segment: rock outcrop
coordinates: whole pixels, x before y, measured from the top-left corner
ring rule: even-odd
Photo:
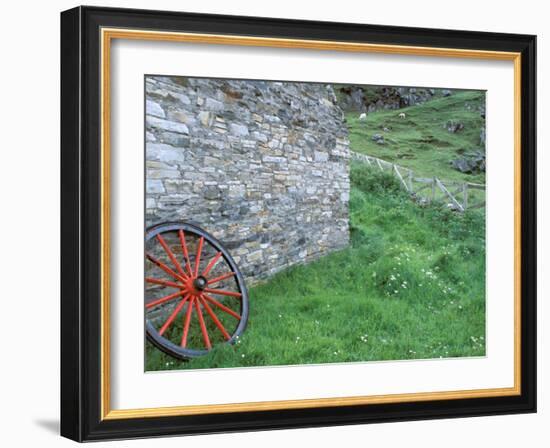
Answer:
[[[345,110],[352,111],[367,112],[371,112],[379,110],[398,109],[426,102],[438,94],[445,96],[452,94],[452,91],[447,89],[442,90],[429,88],[405,87],[371,86],[345,85],[336,85],[335,89],[340,106]]]
[[[451,166],[455,169],[461,172],[469,174],[474,174],[486,171],[486,159],[485,152],[477,151],[472,153],[466,154],[462,157],[455,159],[451,161]]]

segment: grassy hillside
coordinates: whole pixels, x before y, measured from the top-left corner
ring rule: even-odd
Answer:
[[[359,112],[347,112],[346,117],[350,131],[351,148],[355,151],[365,153],[412,169],[420,176],[437,176],[441,179],[485,183],[485,174],[464,174],[450,167],[450,161],[465,153],[480,149],[480,130],[484,124],[478,109],[485,103],[485,92],[475,91],[455,91],[451,96],[434,99],[425,103],[397,110],[375,112],[368,115],[366,121],[359,121]],[[464,123],[464,129],[454,133],[448,132],[444,125],[449,119]],[[372,140],[374,134],[382,134],[386,143],[381,145]],[[400,112],[407,114],[405,119],[397,117]],[[382,131],[386,127],[390,131]]]
[[[147,344],[147,370],[285,365],[311,363],[474,356],[485,355],[485,242],[483,217],[478,213],[456,213],[436,207],[421,208],[411,202],[392,176],[368,169],[365,165],[352,165],[351,176],[352,187],[350,201],[351,243],[349,247],[307,265],[293,267],[275,276],[267,283],[250,289],[250,324],[237,345],[219,345],[208,356],[188,362],[176,361]]]

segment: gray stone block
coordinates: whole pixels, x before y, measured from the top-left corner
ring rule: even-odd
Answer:
[[[154,129],[154,128],[166,131],[183,134],[189,134],[189,128],[184,124],[166,120],[151,116],[147,116],[146,122],[147,126]]]
[[[164,193],[165,191],[162,181],[157,179],[147,178],[146,181],[146,193],[149,194]]]
[[[248,127],[244,125],[240,124],[232,123],[229,126],[230,133],[237,136],[246,136],[249,134]]]
[[[146,99],[146,114],[149,115],[161,118],[165,118],[165,113],[158,103],[148,99],[147,101]]]

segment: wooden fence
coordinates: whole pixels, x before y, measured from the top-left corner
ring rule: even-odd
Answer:
[[[475,183],[451,181],[443,181],[436,177],[431,178],[423,177],[417,177],[412,170],[369,155],[358,153],[351,151],[351,159],[365,163],[384,172],[392,173],[399,179],[400,183],[406,191],[415,197],[418,202],[422,203],[443,202],[448,206],[458,211],[463,212],[467,209],[473,209],[480,208],[485,206],[485,185]]]

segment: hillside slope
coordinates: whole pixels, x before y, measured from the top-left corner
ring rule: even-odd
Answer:
[[[359,121],[359,112],[346,112],[352,150],[380,158],[414,170],[417,175],[426,176],[437,176],[441,179],[485,183],[485,173],[469,174],[462,173],[452,168],[451,161],[465,154],[485,150],[480,138],[480,131],[484,128],[485,120],[482,116],[485,110],[485,91],[455,91],[451,96],[438,98],[413,106],[396,110],[373,112],[367,115],[366,121]],[[464,128],[455,132],[449,132],[446,125],[450,120],[462,124]],[[373,140],[375,133],[384,137],[384,143],[380,144]],[[399,113],[405,113],[406,118],[399,118]]]

